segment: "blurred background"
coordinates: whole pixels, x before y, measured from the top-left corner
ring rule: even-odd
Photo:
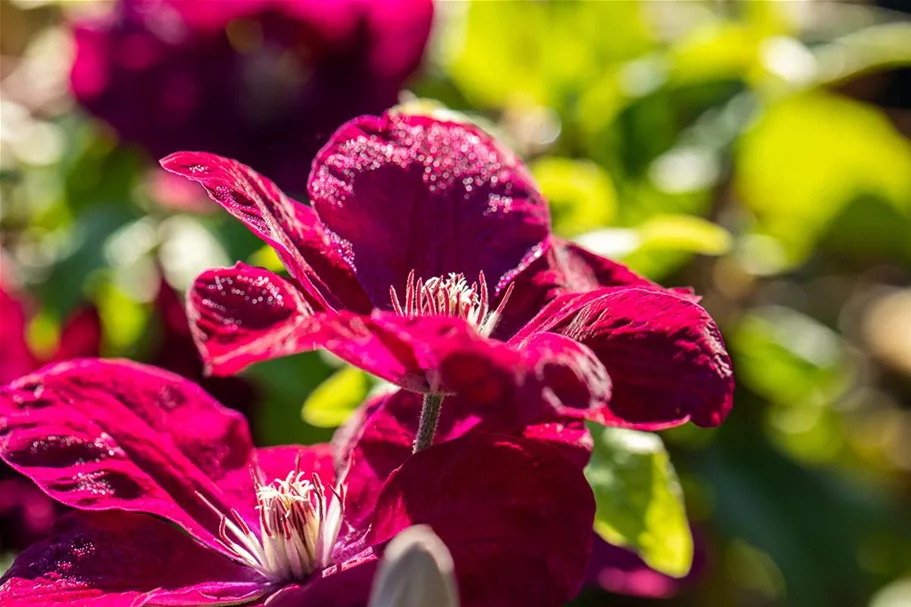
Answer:
[[[258,364],[236,379],[203,379],[183,311],[182,294],[198,271],[239,261],[273,267],[278,260],[242,227],[185,182],[173,181],[157,169],[156,158],[181,149],[200,149],[238,157],[303,201],[310,159],[337,125],[356,115],[404,103],[420,112],[446,108],[463,113],[501,138],[527,161],[551,205],[555,230],[668,286],[693,285],[724,331],[739,383],[733,413],[717,431],[685,427],[662,433],[681,480],[698,553],[692,574],[680,581],[642,571],[596,575],[578,605],[911,606],[911,29],[904,0],[857,3],[794,1],[436,2],[405,0],[319,2],[315,0],[134,0],[117,2],[0,0],[0,280],[0,382],[56,359],[99,354],[148,361],[195,379],[226,404],[248,414],[260,445],[325,440],[372,386],[369,379],[318,353]],[[7,469],[0,471],[0,571],[24,544],[48,532],[56,507]]]

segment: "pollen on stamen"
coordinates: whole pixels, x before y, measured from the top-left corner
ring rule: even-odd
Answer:
[[[480,272],[478,281],[470,284],[462,273],[451,273],[444,277],[433,277],[426,280],[416,278],[413,269],[406,278],[404,304],[399,298],[394,286],[390,286],[390,297],[393,311],[407,318],[437,315],[458,317],[463,319],[473,326],[484,336],[489,336],[493,331],[511,294],[514,285],[510,284],[496,309],[491,311],[487,285],[483,272]]]
[[[197,493],[201,500],[221,517],[217,541],[239,561],[274,579],[288,581],[305,579],[314,572],[323,569],[332,563],[332,552],[340,532],[344,509],[345,492],[343,487],[325,487],[317,474],[313,474],[308,481],[303,472],[291,471],[286,478],[264,483],[260,474],[252,472],[260,527],[258,536],[234,508],[227,516],[201,494]]]

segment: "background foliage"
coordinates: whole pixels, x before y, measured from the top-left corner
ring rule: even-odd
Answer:
[[[756,1],[629,2],[441,2],[423,74],[403,100],[461,111],[501,137],[526,160],[552,205],[555,229],[670,286],[693,285],[725,333],[739,382],[734,412],[718,431],[686,427],[661,433],[677,472],[696,540],[699,576],[666,605],[895,606],[911,602],[911,225],[911,115],[908,108],[911,27],[899,14],[863,4]],[[104,355],[154,360],[163,327],[154,307],[162,280],[182,292],[198,271],[238,259],[265,266],[276,262],[245,229],[192,191],[177,193],[162,186],[153,161],[142,150],[119,144],[111,132],[79,111],[65,91],[71,44],[62,23],[90,3],[2,2],[0,176],[4,281],[13,280],[32,298],[29,344],[36,353],[52,353],[65,317],[88,302],[101,312]],[[317,353],[258,364],[245,374],[258,394],[252,414],[260,444],[322,441],[367,392],[383,387]],[[668,456],[658,443],[622,464],[623,470],[645,465],[664,475]],[[636,530],[639,520],[624,517],[612,533],[654,542]],[[598,457],[612,458],[611,446],[630,439],[621,433],[605,436]],[[612,596],[611,605],[645,605],[648,600]],[[591,591],[578,604],[604,605],[604,595]],[[590,477],[597,489],[624,480]]]

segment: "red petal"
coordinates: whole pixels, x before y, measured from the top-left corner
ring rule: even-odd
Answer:
[[[423,280],[460,272],[473,282],[483,270],[492,292],[501,289],[514,273],[529,264],[540,251],[539,244],[549,235],[548,209],[520,161],[481,130],[463,123],[441,122],[425,116],[386,115],[358,118],[341,127],[316,158],[309,184],[310,197],[320,218],[336,236],[335,245],[352,267],[376,307],[390,309],[390,286],[402,293],[410,270]]]
[[[209,270],[197,277],[189,292],[187,307],[191,330],[208,372],[220,375],[230,375],[255,362],[315,348],[314,336],[320,325],[319,320],[324,314],[317,314],[298,289],[288,281],[269,271],[238,263],[234,267]]]
[[[583,580],[591,551],[594,498],[581,470],[557,451],[540,441],[477,433],[426,449],[409,458],[387,481],[378,500],[375,518],[367,542],[384,543],[412,524],[428,524],[452,552],[462,605],[469,607],[501,607],[505,605],[561,605],[576,594]]]
[[[239,162],[211,154],[199,152],[178,152],[161,160],[161,165],[170,172],[181,175],[204,186],[211,198],[244,223],[255,234],[271,245],[276,251],[291,275],[300,282],[307,294],[323,309],[346,307],[366,312],[370,307],[350,268],[336,252],[330,241],[330,236],[312,210],[285,196],[274,183]]]
[[[38,364],[29,349],[26,340],[26,330],[27,320],[25,308],[22,302],[17,299],[0,287],[0,334],[0,342],[3,346],[0,350],[0,384],[4,384],[33,370]]]
[[[602,287],[612,287],[639,286],[658,289],[663,289],[658,285],[636,274],[621,264],[594,254],[570,242],[552,236],[545,254],[516,277],[514,290],[493,335],[505,341],[533,319],[543,307],[558,296],[576,292],[586,292]]]
[[[269,591],[268,582],[250,569],[239,565],[196,543],[177,528],[151,516],[119,512],[90,513],[80,512],[62,518],[58,531],[53,537],[34,545],[21,554],[0,582],[0,603],[7,607],[74,604],[96,607],[115,607],[151,603],[157,605],[193,605],[246,603]]]
[[[64,504],[84,510],[123,510],[149,513],[174,522],[198,538],[211,543],[218,530],[219,519],[197,495],[197,491],[227,514],[234,505],[231,495],[249,463],[253,448],[246,422],[239,413],[223,408],[195,384],[169,373],[128,361],[81,360],[53,365],[21,379],[0,391],[0,458],[31,479],[48,494]]]
[[[542,331],[558,333],[589,347],[604,365],[613,383],[613,394],[608,408],[602,411],[596,421],[642,429],[659,429],[692,421],[701,426],[715,426],[721,423],[732,406],[734,383],[731,362],[717,327],[707,312],[686,295],[643,288],[606,288],[584,294],[566,295],[555,300],[510,341],[520,343],[529,335]]]

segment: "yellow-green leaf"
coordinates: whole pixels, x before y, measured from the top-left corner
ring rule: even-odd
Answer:
[[[608,225],[614,217],[617,203],[615,190],[609,175],[601,168],[590,161],[556,157],[546,157],[532,163],[531,170],[542,192],[550,204],[554,232],[564,236],[574,236],[594,227]]]
[[[775,105],[765,112],[740,142],[736,161],[735,188],[739,197],[757,219],[757,232],[779,240],[787,257],[786,263],[797,264],[810,254],[833,220],[849,203],[867,198],[879,199],[906,214],[911,208],[911,146],[879,109],[842,97],[820,92],[813,92],[795,96]]]
[[[321,427],[336,427],[345,422],[350,415],[366,398],[371,388],[371,383],[367,374],[358,368],[346,365],[329,377],[313,391],[304,403],[301,414],[304,421],[314,426]]]
[[[732,243],[731,235],[727,230],[707,220],[695,216],[666,214],[652,217],[633,228],[608,228],[592,231],[577,237],[574,241],[594,252],[608,257],[623,258],[638,252],[666,251],[712,255],[721,255],[730,250]]]
[[[264,268],[276,272],[283,272],[285,269],[283,264],[274,249],[270,245],[265,245],[250,255],[247,262],[251,265]]]
[[[97,290],[94,298],[102,323],[102,333],[104,337],[104,347],[106,354],[117,355],[128,353],[134,344],[139,341],[148,324],[150,311],[146,305],[137,301],[127,293],[123,289],[111,282],[105,282]]]
[[[651,568],[672,576],[681,577],[687,574],[692,564],[693,548],[692,538],[685,511],[680,485],[661,439],[655,434],[602,426],[590,422],[588,426],[594,439],[593,455],[584,472],[594,492],[597,506],[594,529],[604,539],[612,544],[629,548],[637,552]]]
[[[723,228],[707,220],[692,215],[672,215],[668,214],[651,217],[636,228],[641,240],[641,248],[670,250],[708,255],[720,255],[729,251],[732,243],[731,235]]]

